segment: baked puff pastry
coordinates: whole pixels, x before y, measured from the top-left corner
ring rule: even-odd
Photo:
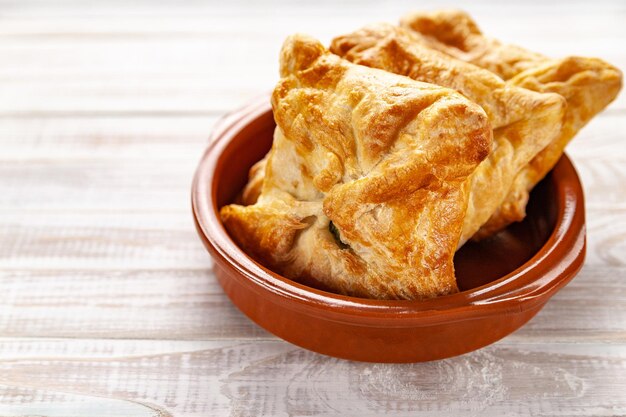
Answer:
[[[444,10],[424,13],[412,13],[401,19],[401,25],[414,33],[416,41],[458,59],[469,62],[486,69],[500,76],[509,84],[540,92],[558,93],[568,102],[560,133],[519,172],[505,200],[474,237],[479,238],[487,237],[505,227],[512,222],[523,219],[529,192],[557,163],[566,145],[589,120],[615,99],[622,85],[622,74],[617,68],[599,59],[594,58],[572,57],[561,59],[552,59],[516,46],[502,44],[498,41],[484,36],[477,25],[467,13],[457,10]]]
[[[263,172],[262,181],[252,181],[246,191],[249,205],[228,205],[221,209],[222,220],[231,235],[245,251],[273,270],[295,280],[343,294],[380,299],[422,299],[456,292],[453,258],[462,230],[469,197],[468,179],[491,150],[492,131],[487,115],[482,108],[453,90],[417,81],[388,72],[353,64],[329,52],[317,40],[301,35],[287,38],[281,52],[281,78],[272,95],[272,105],[277,126],[272,148],[265,162],[255,168],[254,177]]]
[[[403,75],[419,81],[427,82],[455,89],[471,100],[482,106],[489,118],[493,129],[494,142],[492,151],[468,179],[470,195],[459,246],[476,233],[504,201],[518,173],[544,148],[557,137],[561,130],[561,125],[565,109],[565,100],[560,95],[550,93],[542,94],[508,84],[491,72],[463,61],[458,60],[416,42],[410,32],[389,24],[379,24],[366,27],[353,33],[335,38],[331,44],[330,51],[355,63],[381,69]]]

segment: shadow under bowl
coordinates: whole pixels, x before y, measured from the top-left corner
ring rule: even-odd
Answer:
[[[570,281],[582,267],[585,254],[584,199],[579,177],[565,154],[552,171],[532,192],[527,209],[526,219],[479,243],[468,242],[455,255],[455,266],[459,293],[423,301],[365,299],[340,295],[306,286],[274,273],[244,253],[230,237],[220,220],[219,209],[233,200],[247,182],[249,168],[266,154],[271,146],[275,125],[268,99],[265,97],[223,118],[215,128],[208,147],[198,166],[192,186],[192,209],[199,235],[215,262],[214,272],[227,295],[238,308],[261,327],[294,344],[324,354],[347,359],[376,362],[414,362],[440,359],[465,353],[490,344],[513,332],[533,317],[557,291]]]

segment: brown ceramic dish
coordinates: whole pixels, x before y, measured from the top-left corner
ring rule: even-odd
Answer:
[[[347,359],[380,362],[410,362],[434,360],[454,356],[480,348],[496,341],[516,330],[534,316],[556,292],[571,280],[582,266],[585,252],[584,202],[580,181],[569,159],[564,155],[557,166],[532,193],[525,221],[511,226],[500,234],[483,242],[466,244],[454,257],[460,293],[424,301],[382,301],[343,296],[305,286],[274,273],[247,256],[231,239],[220,221],[218,208],[232,201],[247,181],[248,169],[270,149],[275,125],[267,96],[225,118],[216,127],[209,146],[198,167],[193,184],[192,195],[193,212],[200,237],[215,261],[215,272],[226,293],[237,307],[260,326],[288,341],[316,352]]]

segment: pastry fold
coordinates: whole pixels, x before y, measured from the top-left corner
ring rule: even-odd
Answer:
[[[517,46],[507,45],[483,35],[478,26],[467,13],[457,10],[443,10],[434,12],[410,13],[401,19],[401,26],[411,31],[414,36],[415,42],[486,69],[506,80],[508,84],[543,93],[557,93],[565,98],[567,106],[559,134],[519,172],[505,200],[474,237],[484,238],[502,229],[512,222],[523,219],[529,192],[557,163],[567,144],[584,125],[616,98],[622,84],[622,75],[619,69],[599,59],[579,57],[568,57],[561,59],[553,59]]]
[[[277,126],[271,151],[266,160],[253,169],[251,182],[244,193],[244,202],[252,205],[229,205],[221,208],[221,217],[228,231],[244,250],[268,267],[292,279],[343,294],[382,299],[416,299],[433,297],[457,291],[454,273],[453,257],[461,235],[470,192],[468,179],[492,149],[492,130],[485,110],[453,90],[417,81],[385,71],[353,64],[329,52],[317,41],[303,35],[294,35],[286,40],[281,52],[281,78],[272,95],[272,105]]]
[[[493,73],[469,63],[455,59],[423,45],[415,40],[408,30],[388,24],[376,24],[334,39],[329,47],[332,52],[355,63],[381,69],[409,77],[416,80],[435,84],[454,89],[481,106],[489,117],[494,135],[493,148],[488,156],[468,179],[470,195],[459,246],[476,233],[504,201],[518,173],[544,148],[557,137],[561,130],[561,125],[565,109],[565,100],[560,95],[551,93],[538,93],[506,83]]]

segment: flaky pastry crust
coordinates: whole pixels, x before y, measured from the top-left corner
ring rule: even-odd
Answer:
[[[622,85],[622,74],[617,68],[597,58],[571,57],[560,59],[552,59],[517,46],[507,45],[483,35],[478,26],[468,14],[459,10],[441,10],[436,12],[410,13],[401,19],[401,26],[413,32],[417,42],[442,52],[452,57],[475,64],[500,76],[510,84],[539,92],[557,93],[565,98],[567,106],[560,133],[519,172],[505,200],[474,237],[478,239],[489,236],[513,222],[524,218],[529,192],[557,163],[567,144],[588,121],[615,99]]]
[[[459,246],[476,233],[503,202],[519,172],[560,133],[565,107],[565,100],[558,94],[542,94],[508,84],[494,74],[482,68],[450,57],[416,42],[410,31],[388,24],[376,24],[334,39],[329,47],[332,52],[355,63],[385,70],[409,77],[413,79],[455,89],[482,107],[489,117],[494,135],[493,148],[488,156],[468,179],[470,196]]]
[[[343,294],[382,299],[416,299],[433,297],[457,291],[454,273],[453,257],[461,234],[469,196],[468,178],[491,151],[492,130],[484,110],[453,90],[420,82],[388,72],[353,64],[330,53],[317,41],[303,35],[296,35],[287,39],[281,51],[281,78],[272,96],[272,105],[277,126],[273,145],[267,159],[260,194],[258,181],[252,181],[244,194],[248,206],[232,204],[221,208],[221,217],[231,235],[245,251],[270,268],[290,278]],[[251,175],[258,176],[259,165]]]

